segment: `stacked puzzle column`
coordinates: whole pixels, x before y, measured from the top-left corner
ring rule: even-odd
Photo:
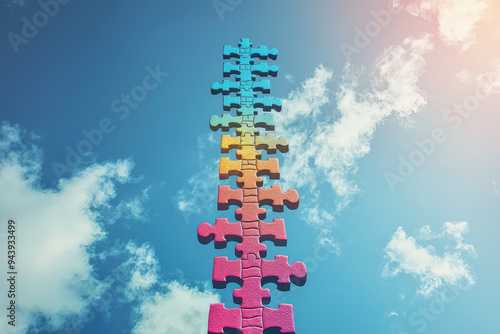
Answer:
[[[281,99],[272,99],[266,95],[270,93],[270,82],[262,77],[277,76],[277,65],[270,66],[261,60],[276,59],[277,51],[263,46],[252,48],[252,43],[243,37],[237,48],[225,46],[223,52],[224,59],[229,59],[224,65],[224,76],[231,79],[212,85],[212,94],[223,93],[223,108],[227,113],[210,117],[210,125],[213,131],[220,129],[227,131],[234,127],[236,136],[222,135],[221,149],[222,153],[228,153],[235,148],[237,161],[224,156],[220,160],[219,176],[222,180],[237,175],[237,189],[232,189],[228,186],[218,186],[218,210],[228,210],[232,205],[236,205],[235,217],[238,222],[231,222],[226,218],[217,218],[214,226],[203,222],[198,229],[199,238],[204,244],[213,240],[217,248],[225,247],[228,241],[237,241],[236,254],[240,259],[231,261],[226,257],[218,257],[214,258],[213,281],[215,288],[224,288],[230,282],[238,282],[242,287],[234,290],[233,297],[240,307],[228,310],[223,304],[212,304],[210,310],[208,332],[223,334],[225,329],[238,329],[244,334],[261,334],[266,328],[280,328],[281,333],[295,333],[292,304],[280,304],[278,309],[272,309],[264,306],[271,298],[269,289],[264,289],[261,285],[275,282],[280,290],[288,290],[291,283],[299,285],[305,284],[306,272],[304,264],[299,262],[289,265],[287,256],[275,256],[275,260],[265,260],[267,246],[262,242],[268,240],[273,241],[275,246],[284,246],[287,242],[284,219],[275,219],[271,222],[264,222],[266,210],[263,206],[271,206],[274,211],[282,212],[285,206],[291,209],[298,207],[299,197],[294,189],[283,192],[281,185],[263,189],[263,174],[275,180],[279,178],[279,164],[277,158],[261,159],[261,150],[266,150],[268,154],[275,154],[277,150],[283,153],[288,152],[288,141],[284,138],[275,138],[274,134],[267,133],[263,136],[259,136],[259,128],[269,132],[274,130],[274,116],[269,112],[281,110]]]

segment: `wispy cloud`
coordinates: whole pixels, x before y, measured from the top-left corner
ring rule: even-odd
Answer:
[[[399,314],[397,312],[393,311],[389,312],[386,312],[384,316],[384,318],[400,317],[399,316]]]
[[[473,245],[463,243],[463,234],[468,232],[468,222],[448,222],[443,225],[442,232],[438,233],[432,232],[429,226],[423,226],[418,232],[416,238],[407,236],[402,227],[398,228],[384,250],[386,261],[382,273],[382,277],[394,277],[401,273],[406,273],[418,278],[421,284],[417,292],[424,296],[430,296],[444,285],[450,285],[466,287],[476,284],[468,264],[464,261],[464,256],[477,256]],[[444,241],[454,239],[455,245],[446,245],[443,256],[439,256],[434,247],[429,244],[426,248],[420,244],[431,240],[438,241]]]
[[[306,222],[310,225],[317,229],[318,233],[318,243],[323,246],[329,247],[330,250],[338,255],[340,255],[341,252],[339,243],[336,240],[333,233],[332,228],[335,224],[335,218],[330,211],[320,207],[317,200],[317,195],[314,201],[307,201],[305,207],[302,212],[301,219]],[[313,203],[317,203],[313,207]]]
[[[150,245],[146,244],[139,246],[130,241],[125,247],[128,254],[128,259],[119,266],[118,270],[125,272],[130,276],[126,284],[124,293],[127,300],[132,301],[139,298],[158,282],[159,278],[158,274],[160,270],[159,262],[157,261],[154,250]]]
[[[281,177],[286,184],[286,187],[298,187],[307,186],[308,188],[315,189],[317,184],[317,179],[312,160],[317,150],[310,151],[311,147],[310,140],[311,133],[319,121],[318,117],[322,112],[321,108],[329,103],[331,92],[327,85],[330,83],[333,73],[328,69],[321,65],[314,70],[314,76],[305,80],[301,85],[299,89],[294,90],[288,94],[287,98],[283,99],[283,112],[275,114],[276,122],[276,134],[285,136],[288,140],[290,144],[290,151],[284,155],[285,163],[281,170]]]
[[[462,70],[457,73],[457,77],[461,82],[480,86],[487,90],[497,94],[500,92],[499,88],[500,86],[500,63],[499,59],[492,59],[491,64],[492,62],[493,68],[491,71],[477,73],[472,71]]]
[[[149,199],[149,192],[153,186],[148,186],[138,195],[131,197],[132,198],[121,199],[118,205],[114,206],[109,206],[100,210],[105,214],[107,218],[107,223],[112,224],[116,223],[118,221],[124,221],[124,220],[136,222],[142,221],[144,222],[148,220],[148,211],[145,206]],[[139,180],[143,180],[140,177]]]
[[[409,14],[416,16],[420,16],[427,20],[435,20],[438,22],[440,35],[444,42],[449,45],[456,45],[461,46],[462,50],[465,50],[475,43],[477,23],[481,20],[489,5],[489,0],[395,0],[393,1],[396,6],[404,7]]]
[[[219,159],[208,161],[205,154],[206,150],[217,150],[217,143],[212,132],[207,136],[202,136],[198,137],[198,147],[197,149],[199,160],[200,171],[188,179],[187,185],[179,190],[173,198],[173,200],[178,209],[183,215],[185,222],[189,223],[191,214],[200,214],[211,206],[215,207],[217,195],[218,173],[218,169]]]

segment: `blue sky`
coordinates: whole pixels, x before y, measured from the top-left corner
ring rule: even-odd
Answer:
[[[222,80],[222,46],[228,44],[235,46],[242,37],[278,50],[279,77],[271,79],[272,96],[283,98],[283,110],[276,117],[276,133],[287,137],[291,151],[280,156],[281,180],[264,182],[296,189],[302,198],[298,210],[268,214],[267,219],[286,218],[288,241],[286,249],[268,245],[268,258],[281,253],[308,266],[307,285],[282,294],[271,284],[271,308],[280,303],[293,303],[297,333],[500,333],[498,288],[500,149],[499,141],[500,65],[498,6],[493,0],[431,1],[272,1],[255,3],[248,1],[129,1],[3,1],[0,6],[2,88],[0,92],[0,244],[5,249],[7,221],[14,218],[18,227],[18,315],[16,329],[1,320],[0,333],[73,333],[196,334],[206,332],[209,304],[220,301],[234,307],[231,295],[234,284],[223,290],[211,289],[213,256],[233,256],[232,246],[220,251],[199,243],[196,234],[198,224],[231,215],[216,210],[217,184],[235,185],[235,180],[217,180],[217,163],[221,133],[209,130],[208,117],[222,113],[221,97],[210,95],[211,83]],[[6,280],[1,281],[0,303],[8,305]]]

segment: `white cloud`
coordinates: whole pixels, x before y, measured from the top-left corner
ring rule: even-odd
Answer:
[[[489,6],[489,0],[394,0],[395,5],[404,7],[411,15],[420,16],[428,20],[438,19],[440,35],[446,44],[451,45],[461,45],[462,49],[465,50],[475,43],[477,23],[480,21]]]
[[[294,83],[295,81],[294,76],[292,74],[288,73],[289,74],[285,74],[285,79],[291,83]]]
[[[121,264],[118,269],[127,273],[130,277],[127,282],[124,293],[127,300],[130,301],[141,297],[159,281],[158,273],[160,270],[159,264],[155,256],[155,252],[151,246],[146,243],[139,247],[132,242],[129,242],[125,247],[129,255],[128,260]]]
[[[284,112],[275,114],[279,122],[277,130],[279,130],[283,127],[287,127],[306,116],[315,116],[321,113],[321,107],[322,107],[329,102],[329,94],[330,92],[327,86],[333,75],[333,73],[322,65],[319,65],[314,72],[314,76],[305,80],[301,85],[300,89],[296,89],[290,92],[284,101],[285,107]]]
[[[493,70],[485,72],[479,72],[479,73],[470,71],[462,70],[457,73],[457,77],[460,82],[467,84],[474,85],[475,87],[475,95],[484,99],[489,97],[494,94],[500,94],[500,67],[498,59],[493,59],[491,62],[493,66]]]
[[[301,219],[317,229],[319,232],[318,239],[318,243],[323,246],[328,247],[332,251],[338,255],[340,255],[340,246],[334,237],[331,228],[335,223],[334,217],[331,213],[324,209],[320,208],[318,204],[313,207],[310,200],[308,205],[302,210]],[[315,201],[311,201],[317,203],[317,199]]]
[[[418,39],[412,38],[405,39],[401,45],[391,47],[385,50],[374,64],[374,70],[371,75],[372,81],[372,87],[365,92],[358,92],[358,78],[347,68],[337,98],[337,105],[340,112],[340,117],[335,123],[328,123],[321,127],[314,141],[318,153],[315,157],[315,163],[326,175],[328,180],[336,192],[342,199],[339,206],[343,207],[348,204],[352,196],[358,192],[358,187],[348,180],[357,170],[357,161],[369,153],[371,140],[377,127],[381,124],[390,116],[404,118],[415,112],[419,112],[426,103],[425,93],[419,89],[417,84],[425,63],[424,55],[432,49],[432,44],[429,40],[429,35]]]
[[[321,114],[321,108],[328,104],[329,100],[330,91],[327,86],[333,76],[332,72],[320,64],[315,70],[313,77],[307,79],[301,84],[301,88],[294,90],[288,94],[287,98],[283,100],[283,112],[275,114],[277,135],[284,135],[288,140],[290,147],[290,151],[284,155],[285,162],[283,167],[280,169],[281,177],[285,182],[287,187],[301,187],[306,186],[314,190],[316,186],[316,177],[314,169],[314,165],[310,161],[315,153],[315,150],[311,151],[310,137],[312,128],[320,121],[316,118]]]
[[[0,190],[0,220],[6,222],[9,217],[15,219],[19,238],[17,258],[18,262],[18,287],[22,290],[17,299],[18,305],[23,305],[18,310],[17,333],[25,333],[30,326],[36,326],[36,330],[43,330],[41,320],[50,331],[62,330],[69,321],[74,327],[82,324],[88,315],[89,309],[108,287],[106,283],[98,279],[90,262],[92,255],[92,247],[106,236],[99,209],[108,206],[108,202],[117,196],[115,184],[129,182],[132,163],[127,160],[94,165],[76,173],[72,178],[60,180],[57,189],[46,189],[39,184],[42,159],[41,151],[34,145],[22,142],[26,134],[17,126],[13,126],[3,123],[0,128]],[[0,332],[6,332],[6,321],[1,321]],[[6,292],[5,279],[0,282],[0,289]]]
[[[148,220],[148,213],[145,207],[145,203],[147,203],[149,199],[149,192],[153,186],[149,186],[143,189],[141,194],[130,198],[121,200],[118,205],[114,206],[108,206],[100,211],[105,213],[108,218],[107,221],[108,224],[113,224],[120,220],[123,225],[123,220],[131,220],[135,222],[143,221],[144,222]]]
[[[201,291],[196,288],[192,288],[175,281],[164,285],[165,292],[158,292],[151,296],[145,299],[137,311],[139,318],[132,332],[134,334],[202,334],[207,333],[209,306],[210,304],[219,302],[219,296],[208,290]]]
[[[421,228],[417,234],[417,238],[408,237],[402,227],[398,228],[385,248],[385,257],[387,261],[383,268],[382,277],[394,277],[401,273],[409,274],[418,278],[421,284],[417,292],[424,296],[430,296],[439,288],[444,285],[451,285],[463,287],[474,285],[475,282],[468,265],[464,259],[464,255],[476,256],[473,245],[463,244],[463,234],[468,231],[468,224],[465,222],[448,222],[443,225],[442,233],[433,233],[427,225]],[[424,248],[419,242],[432,240],[441,241],[451,238],[454,240],[456,245],[453,248],[447,245],[442,256],[438,255],[434,247],[431,244]]]
[[[397,312],[393,311],[389,312],[386,312],[384,316],[384,318],[399,317],[399,314]]]
[[[181,212],[185,214],[185,218],[188,219],[188,216],[192,214],[201,214],[207,207],[216,203],[217,195],[217,186],[219,178],[218,175],[218,167],[219,161],[215,160],[210,163],[207,163],[200,172],[192,176],[188,181],[188,186],[180,189],[174,198],[174,201]]]
[[[455,239],[456,243],[455,250],[467,252],[472,255],[477,256],[475,249],[472,244],[463,244],[463,234],[469,232],[468,222],[463,221],[461,222],[456,222],[452,223],[450,222],[446,222],[443,227],[443,234],[451,236]]]
[[[119,213],[119,217],[125,217],[130,219],[139,220],[145,220],[144,213],[144,198],[136,197],[126,201],[121,201],[119,205],[116,209],[117,213]]]

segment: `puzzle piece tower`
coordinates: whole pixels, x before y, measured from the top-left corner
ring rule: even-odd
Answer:
[[[275,139],[274,134],[266,133],[264,137],[259,135],[259,127],[269,132],[274,130],[274,116],[266,111],[281,111],[281,99],[270,99],[270,82],[262,77],[277,76],[277,65],[270,66],[261,60],[276,59],[277,50],[262,46],[253,49],[250,40],[243,37],[237,48],[226,45],[223,50],[223,58],[228,60],[223,66],[224,77],[231,79],[212,84],[212,94],[223,94],[223,110],[229,112],[220,116],[211,116],[210,123],[212,130],[230,131],[234,127],[237,136],[222,135],[221,150],[224,154],[235,148],[237,160],[232,160],[228,157],[221,157],[219,171],[220,179],[226,179],[233,175],[238,177],[236,181],[238,188],[232,189],[228,186],[218,186],[218,210],[228,210],[232,205],[236,205],[235,215],[238,222],[229,222],[227,218],[217,218],[214,226],[203,222],[198,228],[199,239],[203,244],[213,240],[216,248],[224,248],[228,241],[238,241],[235,250],[239,259],[231,261],[226,257],[218,257],[214,258],[213,278],[214,288],[224,288],[230,282],[239,283],[242,287],[233,291],[234,300],[240,307],[233,309],[228,309],[221,303],[211,305],[209,317],[208,333],[222,334],[227,329],[239,330],[244,334],[262,334],[265,329],[279,328],[281,333],[295,333],[292,304],[280,304],[278,310],[263,306],[270,301],[270,290],[261,286],[267,283],[276,283],[279,290],[289,290],[291,284],[304,285],[306,277],[306,269],[303,263],[299,262],[289,265],[287,256],[275,256],[274,260],[263,259],[266,255],[266,246],[263,241],[273,241],[275,246],[283,246],[287,243],[284,219],[275,219],[271,222],[263,222],[267,210],[261,206],[269,205],[275,211],[282,212],[285,206],[291,209],[298,208],[299,196],[295,190],[282,191],[282,187],[273,185],[269,188],[263,188],[263,174],[275,180],[279,178],[279,164],[277,158],[261,159],[261,150],[266,150],[268,154],[275,154],[278,150],[283,153],[288,152],[288,141],[284,138]],[[231,110],[236,110],[235,115],[231,115]]]

